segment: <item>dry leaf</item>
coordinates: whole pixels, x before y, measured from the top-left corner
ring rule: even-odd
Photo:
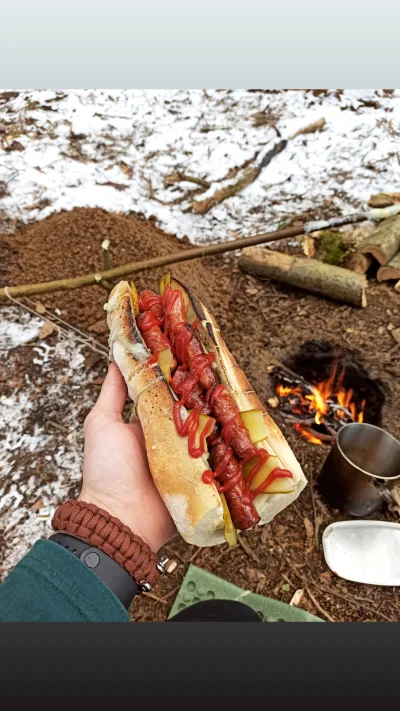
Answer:
[[[47,320],[46,320],[40,329],[39,333],[39,337],[40,339],[44,339],[50,335],[55,331],[55,326],[51,321]]]
[[[392,205],[400,203],[400,192],[380,192],[382,193],[375,194],[371,196],[368,202],[368,206],[372,208],[383,208],[388,207]]]
[[[400,328],[393,329],[391,334],[395,341],[399,344],[400,344]]]
[[[255,568],[248,567],[244,569],[240,569],[240,572],[245,575],[246,578],[250,584],[255,585],[255,590],[258,594],[264,589],[266,582],[266,576],[262,572]]]
[[[310,539],[314,537],[314,527],[312,522],[306,516],[303,520],[304,525],[306,532],[306,533],[307,538],[311,538]]]
[[[395,291],[400,292],[400,279],[395,285],[394,287]]]
[[[129,179],[132,178],[133,173],[133,169],[123,161],[120,161],[118,165],[122,171]]]
[[[43,507],[43,500],[44,499],[40,498],[29,508],[33,511],[37,511],[41,508]]]
[[[312,133],[319,131],[323,131],[322,130],[326,124],[326,122],[325,118],[322,118],[318,120],[303,128],[298,130],[298,131],[290,137],[293,139],[298,136],[300,135]]]
[[[325,571],[319,575],[319,578],[322,583],[327,583],[331,582],[332,578],[332,573],[331,575],[330,571]]]
[[[245,288],[245,293],[249,295],[257,295],[259,290],[255,288],[247,288],[246,290]]]
[[[300,589],[296,590],[289,604],[291,606],[298,606],[302,599],[304,594],[304,587]]]
[[[45,307],[41,302],[37,302],[36,307],[36,311],[37,313],[42,315],[46,312],[46,308]]]

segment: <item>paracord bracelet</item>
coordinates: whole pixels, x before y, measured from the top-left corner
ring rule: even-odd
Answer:
[[[68,500],[57,508],[52,521],[53,530],[67,533],[102,551],[126,570],[135,580],[141,591],[150,591],[164,569],[168,559],[164,557],[158,562],[156,555],[145,542],[117,518],[95,505],[76,500]]]

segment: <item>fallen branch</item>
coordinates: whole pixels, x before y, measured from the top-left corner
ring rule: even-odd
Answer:
[[[322,118],[317,121],[307,126],[300,129],[287,139],[277,142],[271,150],[267,152],[259,164],[251,168],[246,168],[241,177],[234,183],[218,190],[211,196],[200,201],[194,201],[190,206],[193,211],[199,214],[204,214],[217,205],[221,203],[228,198],[233,196],[240,192],[250,184],[255,181],[265,167],[271,162],[272,158],[279,154],[287,145],[288,141],[293,139],[300,135],[312,133],[322,130],[326,123],[325,119]],[[208,182],[206,181],[199,181],[199,179],[188,178],[193,182],[197,182],[200,186]]]
[[[317,610],[321,614],[330,622],[335,622],[335,620],[320,604],[315,597],[311,592],[308,586],[304,589]]]
[[[83,275],[75,277],[40,283],[8,287],[8,292],[11,297],[49,293],[57,291],[70,290],[86,286],[98,285],[105,281],[121,278],[138,272],[200,258],[237,250],[249,246],[277,241],[283,239],[295,237],[304,233],[308,226],[306,222],[305,225],[287,228],[254,236],[181,251],[175,253],[137,262],[132,262],[101,272]],[[352,221],[361,222],[369,219],[368,213],[351,216]],[[4,287],[0,291],[0,302],[8,298]],[[348,224],[349,216],[342,217],[343,224]]]
[[[107,284],[107,280],[113,280],[143,271],[204,257],[211,256],[237,250],[255,245],[264,244],[298,236],[304,233],[308,234],[314,231],[372,220],[381,220],[387,217],[387,210],[373,210],[366,213],[362,213],[335,218],[326,221],[310,222],[300,226],[287,228],[240,239],[181,251],[171,254],[137,262],[132,262],[101,272],[83,275],[75,277],[40,283],[6,287],[0,289],[0,301],[5,301],[7,297],[6,288],[11,297],[49,293],[57,291],[70,290],[87,286]],[[400,204],[396,206],[400,210]]]
[[[363,254],[372,255],[382,266],[391,260],[394,255],[400,250],[400,216],[393,216],[383,222],[375,232],[367,237],[360,246],[359,251]],[[397,204],[395,208],[400,208]]]
[[[388,263],[382,266],[378,270],[377,275],[377,279],[379,282],[386,281],[393,279],[400,280],[400,250],[392,258]]]
[[[340,301],[363,307],[367,305],[365,292],[367,285],[366,277],[344,268],[326,264],[317,260],[294,257],[283,253],[257,247],[252,247],[243,250],[238,265],[245,271],[257,276],[265,277],[321,295]]]
[[[260,174],[263,169],[271,162],[272,158],[280,153],[287,145],[287,140],[281,140],[269,151],[265,155],[259,164],[245,170],[240,178],[235,182],[218,190],[211,196],[200,201],[194,201],[191,205],[191,209],[198,214],[204,214],[217,205],[221,203],[228,198],[240,192],[254,181]]]
[[[190,182],[196,184],[200,186],[206,190],[211,187],[211,183],[207,180],[186,174],[179,171],[177,171],[166,177],[164,182],[166,186],[172,185],[177,182]]]

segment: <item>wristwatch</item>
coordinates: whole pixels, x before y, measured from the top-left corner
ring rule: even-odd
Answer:
[[[100,579],[116,596],[127,609],[136,595],[140,592],[142,588],[125,568],[120,565],[103,551],[70,534],[62,532],[57,532],[48,539],[60,545],[71,553],[83,563],[87,567],[91,569]]]

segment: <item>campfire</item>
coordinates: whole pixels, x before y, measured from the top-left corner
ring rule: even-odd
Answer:
[[[338,349],[326,342],[311,341],[304,344],[297,355],[292,358],[289,365],[279,363],[270,368],[270,373],[273,379],[282,417],[306,440],[313,444],[320,445],[333,442],[338,431],[345,423],[366,421],[379,425],[381,408],[384,401],[383,393],[378,383],[372,380],[354,355]],[[291,368],[297,366],[296,371]]]

